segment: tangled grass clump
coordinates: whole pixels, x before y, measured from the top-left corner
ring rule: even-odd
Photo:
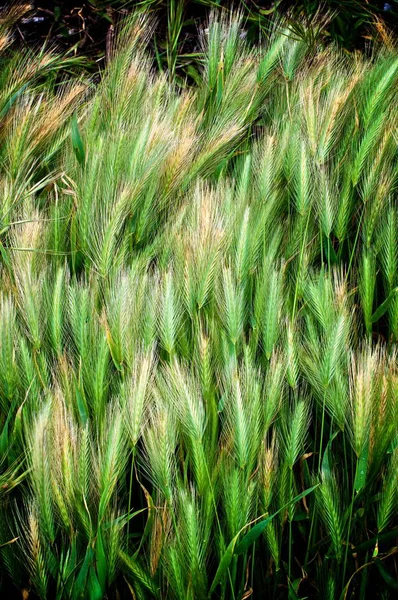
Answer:
[[[314,51],[278,25],[263,46],[249,49],[242,38],[239,17],[226,21],[213,16],[202,40],[205,57],[198,84],[181,92],[166,74],[154,74],[144,46],[149,29],[140,16],[129,21],[96,88],[83,79],[60,77],[74,60],[43,53],[33,58],[5,53],[0,78],[0,294],[0,541],[2,594],[47,599],[153,598],[180,600],[270,598],[393,598],[397,575],[398,499],[398,323],[397,92],[398,56],[394,46],[381,47],[370,56],[346,56],[334,49]]]

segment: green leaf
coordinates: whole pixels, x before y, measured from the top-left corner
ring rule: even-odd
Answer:
[[[102,600],[103,596],[104,595],[100,584],[96,574],[93,566],[91,566],[89,571],[88,584],[88,588],[89,600]]]
[[[184,69],[187,75],[194,81],[196,85],[199,85],[201,80],[200,77],[198,70],[192,65],[187,65]]]
[[[237,541],[240,534],[240,530],[237,535],[232,539],[222,557],[218,567],[214,578],[209,591],[209,596],[213,593],[217,586],[221,581],[228,570],[233,557],[235,553],[235,546]]]
[[[395,435],[391,442],[389,447],[387,451],[387,454],[392,454],[398,447],[398,435]]]
[[[24,403],[24,401],[19,408],[17,410],[15,417],[13,429],[12,434],[13,440],[17,440],[21,439],[22,431],[22,410]]]
[[[337,254],[329,237],[327,238],[326,239],[325,249],[326,257],[327,261],[331,263],[332,264],[337,264],[338,262],[338,258]]]
[[[81,599],[86,598],[86,585],[89,568],[91,564],[93,557],[93,551],[91,548],[87,548],[85,558],[83,564],[75,581],[73,589],[73,599]]]
[[[0,240],[0,252],[4,263],[9,270],[12,271],[12,267],[10,259],[6,250],[2,242]]]
[[[123,528],[130,520],[139,514],[140,514],[147,511],[148,510],[145,506],[145,508],[130,513],[126,513],[110,521],[105,523],[103,526],[105,530],[115,526],[118,526],[119,528]]]
[[[83,166],[85,162],[85,152],[82,138],[79,129],[78,125],[77,116],[73,115],[71,123],[71,136],[73,149],[75,153],[77,159],[80,165]]]
[[[96,559],[96,568],[98,576],[98,581],[103,594],[106,589],[107,569],[107,563],[105,551],[101,531],[99,531],[97,537],[95,549]]]
[[[4,118],[17,100],[19,96],[23,93],[29,84],[29,82],[27,82],[21,86],[21,88],[12,94],[5,103],[0,113],[0,120],[4,119]]]
[[[7,451],[9,447],[8,422],[10,415],[9,415],[3,427],[2,434],[1,432],[0,439],[0,456],[3,457],[5,456]]]
[[[376,322],[383,316],[388,309],[393,299],[398,293],[398,287],[395,287],[390,293],[386,299],[376,310],[371,317],[371,323],[375,323]]]
[[[375,536],[359,545],[354,548],[355,553],[364,552],[374,547],[377,543],[381,543],[385,544],[390,541],[394,543],[394,542],[398,535],[398,529],[394,529],[392,530],[380,535],[380,534]]]
[[[398,582],[395,577],[393,577],[385,567],[382,562],[378,557],[374,562],[380,574],[389,587],[395,590],[398,590]]]
[[[237,547],[235,551],[236,555],[242,554],[247,551],[250,546],[258,539],[265,530],[274,517],[287,508],[292,504],[294,504],[299,501],[306,496],[313,492],[319,485],[319,484],[311,487],[295,497],[290,501],[284,505],[277,511],[253,527],[244,537]]]
[[[259,13],[262,15],[266,16],[270,15],[275,12],[282,0],[278,0],[278,1],[274,3],[272,7],[269,9],[259,9]]]
[[[354,484],[354,488],[357,493],[364,487],[366,480],[367,470],[367,466],[369,451],[369,445],[370,444],[366,443],[362,450],[359,458],[357,464],[356,474]]]
[[[334,440],[340,431],[341,430],[337,430],[332,436],[329,440],[325,450],[324,455],[322,461],[321,469],[323,477],[326,479],[330,478],[330,477],[332,473],[330,464],[331,446]]]
[[[300,599],[300,597],[298,594],[299,587],[302,580],[303,579],[299,578],[294,581],[289,583],[289,589],[288,596],[289,600],[307,600],[305,599],[309,597],[304,597]]]
[[[78,386],[76,386],[76,398],[79,415],[81,425],[85,426],[87,422],[88,418],[88,415],[86,402],[84,396],[80,391]]]

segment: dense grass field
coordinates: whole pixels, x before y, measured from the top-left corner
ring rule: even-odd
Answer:
[[[46,599],[224,600],[321,598],[327,600],[396,598],[398,583],[398,246],[397,163],[398,53],[389,37],[368,56],[309,46],[276,21],[274,32],[257,47],[247,48],[238,16],[226,21],[214,15],[201,39],[203,55],[197,84],[181,90],[166,73],[155,73],[146,48],[152,24],[133,16],[122,32],[99,84],[70,74],[75,61],[47,51],[33,56],[9,51],[6,31],[1,36],[0,113],[0,597]]]

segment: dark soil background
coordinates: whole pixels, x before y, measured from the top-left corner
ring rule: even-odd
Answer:
[[[155,16],[157,24],[155,39],[161,62],[164,58],[167,41],[167,16],[172,0],[140,0],[136,1],[116,0],[90,0],[83,2],[78,0],[58,1],[36,0],[29,3],[31,7],[13,26],[14,42],[18,45],[34,48],[46,44],[55,45],[62,50],[71,49],[75,53],[84,55],[90,59],[94,65],[103,61],[112,38],[115,26],[127,15],[134,10],[146,8]],[[179,40],[179,53],[182,62],[179,67],[183,66],[185,54],[194,52],[197,48],[197,28],[203,25],[212,6],[218,5],[225,10],[238,7],[244,13],[249,38],[256,39],[260,30],[265,31],[276,11],[287,14],[291,17],[293,25],[303,20],[310,25],[314,19],[324,18],[326,14],[332,15],[321,31],[325,42],[332,40],[338,43],[348,51],[363,49],[372,37],[372,25],[375,21],[391,30],[395,30],[398,20],[398,0],[392,0],[388,3],[352,0],[315,2],[307,1],[287,2],[283,0],[272,2],[261,0],[247,0],[233,3],[229,0],[184,0],[183,26]],[[18,3],[14,2],[10,4],[0,4],[0,11],[5,12]]]

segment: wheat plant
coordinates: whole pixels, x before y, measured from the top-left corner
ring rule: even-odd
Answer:
[[[108,66],[97,83],[68,74],[74,59],[43,52],[33,57],[10,52],[3,27],[0,87],[0,503],[0,587],[3,598],[82,599],[121,598],[179,600],[271,598],[394,598],[397,586],[398,490],[398,283],[397,130],[398,55],[391,40],[366,56],[306,46],[279,20],[267,39],[254,48],[245,44],[239,15],[220,19],[214,14],[201,38],[203,62],[196,86],[180,89],[170,73],[156,73],[146,46],[152,27],[142,16],[132,18],[120,33]]]

